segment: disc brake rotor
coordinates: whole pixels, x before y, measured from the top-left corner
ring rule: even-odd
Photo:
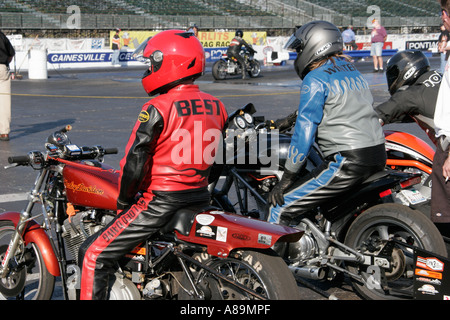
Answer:
[[[6,266],[8,269],[8,273],[4,278],[0,278],[0,293],[7,297],[17,297],[22,293],[26,283],[27,269],[25,265],[18,265],[16,258],[17,257],[13,257],[9,262],[8,266]],[[0,261],[2,261],[9,245],[2,245],[0,248]],[[23,252],[23,246],[19,252]],[[21,242],[20,246],[24,245]]]
[[[398,248],[394,248],[391,256],[392,260],[391,264],[392,266],[392,270],[386,270],[385,274],[388,281],[394,281],[398,279],[403,275],[406,270],[406,259],[404,254],[402,250]]]

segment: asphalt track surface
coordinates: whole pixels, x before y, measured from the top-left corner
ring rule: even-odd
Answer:
[[[142,106],[149,98],[141,87],[140,80],[145,68],[131,67],[95,69],[48,70],[49,76],[47,80],[29,80],[26,71],[22,73],[24,79],[12,81],[12,117],[10,142],[0,141],[0,212],[23,210],[27,193],[31,188],[37,173],[27,167],[20,167],[4,170],[8,156],[23,155],[32,150],[44,150],[44,141],[54,131],[70,124],[73,128],[69,135],[72,143],[82,146],[100,145],[104,147],[118,147],[119,154],[106,156],[104,161],[117,169],[123,156],[126,143]],[[255,105],[258,115],[263,115],[268,119],[277,119],[294,111],[298,107],[300,82],[291,62],[284,66],[263,66],[260,77],[243,80],[238,77],[231,77],[222,81],[215,81],[211,73],[211,65],[207,66],[205,75],[196,81],[200,89],[217,97],[224,103],[229,113],[251,101]],[[342,282],[325,282],[315,283],[326,295],[319,293],[299,284],[302,298],[312,300],[327,300],[329,295],[341,300],[361,300],[353,291],[347,278]],[[356,68],[361,71],[369,83],[374,99],[374,106],[389,98],[386,82],[385,73],[372,73],[372,61],[355,61]],[[429,142],[425,134],[414,124],[394,124],[386,127],[407,131]],[[433,69],[439,68],[439,58],[432,57],[430,61]],[[61,299],[58,288],[54,295],[54,299]]]

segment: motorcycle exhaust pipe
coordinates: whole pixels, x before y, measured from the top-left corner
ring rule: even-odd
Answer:
[[[325,278],[326,273],[324,269],[319,267],[305,266],[300,267],[294,266],[289,266],[289,268],[293,274],[295,278],[299,277],[301,278],[305,278],[315,280],[321,280]]]

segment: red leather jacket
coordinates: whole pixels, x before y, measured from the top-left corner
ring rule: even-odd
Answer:
[[[183,84],[170,89],[167,93],[159,95],[148,102],[143,106],[126,147],[124,158],[120,161],[121,171],[119,187],[118,209],[122,209],[132,202],[137,192],[142,191],[151,194],[151,190],[160,191],[177,191],[190,190],[207,186],[209,172],[227,117],[226,109],[220,100],[206,93],[200,91],[197,85],[191,84]]]

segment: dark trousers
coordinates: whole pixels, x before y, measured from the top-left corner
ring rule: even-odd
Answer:
[[[192,191],[178,192],[160,192],[146,193],[133,205],[119,214],[102,230],[88,238],[80,248],[79,261],[82,270],[80,300],[104,300],[108,298],[109,286],[109,276],[115,272],[118,260],[164,226],[172,217],[178,209],[193,205],[201,205],[208,206],[210,195],[206,189]]]
[[[341,152],[333,155],[326,158],[324,162],[306,175],[294,182],[284,195],[285,204],[282,206],[270,207],[269,218],[269,222],[286,224],[287,223],[301,214],[313,209],[328,201],[337,197],[347,192],[352,188],[360,184],[374,173],[381,171],[385,168],[386,160],[385,144],[356,150]]]

